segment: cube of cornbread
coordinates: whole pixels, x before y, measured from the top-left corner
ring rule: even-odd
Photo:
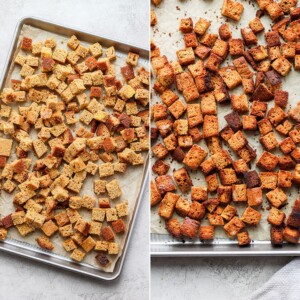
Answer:
[[[94,250],[98,251],[102,251],[106,252],[108,249],[108,242],[106,241],[96,241],[96,243],[94,249]]]
[[[22,67],[20,71],[20,76],[24,77],[24,78],[28,76],[33,75],[35,71],[35,69],[31,67],[27,64],[25,63]]]
[[[59,227],[61,227],[69,223],[70,221],[68,216],[66,212],[64,211],[63,211],[59,213],[54,216],[55,219]]]
[[[288,242],[293,244],[297,244],[299,240],[300,234],[299,229],[294,228],[287,226],[286,226],[283,232],[283,236],[284,240]]]
[[[228,223],[224,225],[224,229],[228,235],[229,237],[233,237],[237,235],[237,233],[238,233],[245,227],[245,223],[237,217],[236,216],[232,218]]]
[[[99,204],[98,202],[100,208],[109,208],[111,207],[110,203],[110,199],[108,198],[99,198],[99,202],[98,200]]]
[[[230,186],[219,186],[217,189],[217,198],[220,203],[227,204],[231,201],[232,197],[232,187]]]
[[[84,87],[83,80],[81,79],[75,79],[70,83],[69,87],[71,91],[71,92],[73,95],[77,95],[81,93],[85,90],[85,85]]]
[[[260,143],[262,144],[265,149],[269,151],[277,147],[278,143],[278,142],[274,133],[275,132],[269,132],[269,133],[259,138]]]
[[[35,227],[31,224],[23,223],[25,224],[16,225],[16,227],[18,231],[23,237],[34,231],[35,231]]]
[[[278,208],[283,205],[287,201],[287,197],[281,188],[277,187],[277,188],[267,193],[266,196],[269,201],[274,207]]]
[[[91,225],[90,227],[89,234],[94,235],[98,235],[99,237],[101,230],[102,224],[101,222],[91,221],[90,225]]]
[[[74,50],[78,47],[80,43],[76,36],[74,34],[68,41],[67,43],[68,47],[72,49],[73,50]]]
[[[8,193],[12,193],[16,187],[16,186],[13,181],[12,181],[8,179],[9,180],[6,180],[2,187],[4,191],[6,191]]]
[[[77,53],[75,51],[71,51],[67,53],[66,61],[72,65],[75,65],[78,61],[80,58],[79,54],[78,56]]]
[[[200,226],[199,231],[199,239],[204,241],[209,240],[213,240],[215,231],[215,227],[213,226],[206,225],[208,226]]]
[[[74,173],[77,173],[81,171],[85,170],[86,166],[84,162],[81,157],[76,157],[78,158],[74,159],[70,162],[70,166],[71,166]]]
[[[243,202],[247,201],[247,189],[245,184],[233,184],[232,187],[232,197],[233,201],[238,202]]]
[[[62,237],[69,237],[73,235],[73,233],[72,224],[70,224],[60,227],[59,228],[59,232]]]
[[[106,210],[101,208],[93,208],[92,211],[92,220],[95,221],[103,222],[105,218],[105,214]]]
[[[71,255],[70,256],[72,259],[78,262],[82,261],[86,255],[84,252],[78,249],[74,249]]]
[[[95,247],[96,243],[94,239],[90,236],[86,238],[81,245],[81,246],[87,253],[89,252]]]
[[[70,221],[72,224],[77,222],[80,217],[81,217],[77,210],[69,208],[67,208],[66,211]]]
[[[82,200],[82,207],[92,210],[95,205],[96,201],[96,199],[92,197],[87,195],[83,195]]]
[[[119,198],[122,194],[121,189],[117,180],[115,179],[106,184],[106,189],[110,198],[110,199],[114,199]]]
[[[256,165],[268,171],[271,171],[275,169],[278,163],[278,157],[270,152],[264,151],[260,157],[259,158]]]
[[[90,228],[90,223],[87,221],[83,219],[78,219],[78,220],[75,225],[74,228],[76,230],[85,236],[87,236],[89,232]]]
[[[43,46],[43,43],[41,42],[35,42],[37,43],[32,43],[32,54],[37,55],[41,53],[41,50]]]
[[[239,21],[243,12],[244,8],[242,4],[238,2],[231,0],[224,0],[221,13],[222,13],[222,15],[232,19],[235,21]]]
[[[191,239],[195,238],[198,232],[200,224],[200,222],[196,220],[186,217],[182,223],[180,227],[180,231],[181,235],[190,239]]]
[[[217,116],[211,115],[207,115],[204,117],[203,130],[203,137],[206,138],[217,136],[218,136],[219,127],[218,123],[218,119]]]
[[[18,65],[23,66],[26,62],[26,56],[23,55],[19,53],[16,57],[14,62],[17,64],[20,64]]]
[[[92,56],[96,58],[102,55],[102,47],[98,42],[93,44],[89,47],[89,51]]]
[[[30,55],[26,57],[26,64],[31,67],[38,67],[39,65],[39,59],[36,57]]]
[[[32,47],[32,39],[27,37],[23,37],[23,38],[20,45],[21,49],[25,51],[31,51]]]
[[[78,196],[72,196],[74,197],[70,197],[69,202],[69,207],[73,209],[77,209],[81,208],[82,204],[82,198]],[[68,187],[69,189],[69,186]]]
[[[168,107],[168,109],[173,116],[177,119],[184,113],[187,108],[187,106],[180,100],[178,100],[173,103],[173,104]]]
[[[205,180],[207,184],[207,188],[208,192],[213,192],[217,189],[219,185],[217,175],[216,173],[209,175],[205,177]]]
[[[254,209],[250,207],[247,207],[247,208],[244,212],[241,218],[242,221],[250,225],[257,225],[260,221],[262,214]]]
[[[120,218],[128,215],[129,211],[128,213],[128,202],[126,201],[121,202],[123,203],[119,203],[115,205],[115,207],[117,211],[118,217]]]
[[[20,211],[18,212],[14,212],[11,217],[12,217],[13,224],[15,225],[19,225],[24,223],[25,221],[25,213],[24,211]]]
[[[284,227],[280,225],[281,226],[271,226],[270,232],[271,242],[272,245],[282,245],[283,241],[283,233]]]
[[[57,230],[58,232],[58,228],[52,220],[48,220],[50,221],[45,222],[41,228],[41,229],[44,233],[45,235],[49,237],[53,235]]]
[[[180,20],[180,25],[179,30],[184,33],[188,33],[192,31],[193,29],[193,22],[191,18],[184,18]]]
[[[89,49],[85,47],[84,46],[79,44],[77,48],[75,50],[76,54],[83,58],[85,58],[87,55],[89,51]]]
[[[42,59],[47,58],[52,58],[52,49],[48,47],[44,47],[44,45],[41,49],[41,57]]]
[[[6,239],[8,231],[6,231],[8,230],[4,228],[0,228],[0,240],[3,241]]]
[[[207,152],[201,147],[195,144],[195,146],[194,144],[190,150],[189,150],[184,159],[183,162],[185,164],[190,168],[194,170],[196,170],[200,165],[207,155]]]
[[[33,148],[38,158],[42,157],[48,150],[47,146],[45,144],[42,140],[38,139],[37,139],[33,141]],[[1,154],[1,150],[0,152]]]
[[[77,248],[77,247],[74,241],[70,238],[70,239],[65,240],[62,245],[63,245],[63,248],[68,252],[72,251]]]
[[[220,180],[223,186],[224,185],[231,185],[235,183],[236,183],[237,179],[236,174],[234,170],[235,169],[229,168],[226,168],[219,170],[219,174]]]
[[[134,67],[135,65],[136,67],[138,63],[139,55],[137,54],[132,52],[128,52],[126,60],[126,63]]]
[[[71,238],[77,245],[81,245],[85,238],[85,236],[81,233],[77,231],[76,233],[75,231],[75,234],[71,236]]]
[[[192,201],[191,206],[190,204],[190,209],[188,213],[188,217],[192,218],[193,219],[200,220],[204,217],[205,213],[205,206],[203,204],[196,201]]]
[[[119,247],[118,243],[110,242],[108,245],[108,254],[115,255],[117,255],[119,252]]]
[[[190,33],[184,34],[184,39],[185,45],[188,49],[188,47],[193,47],[193,48],[197,47],[198,43],[196,34],[192,32],[193,33]]]
[[[277,180],[278,176],[276,172],[260,172],[261,187],[263,189],[267,189],[274,190],[277,186]]]
[[[48,79],[47,84],[46,84],[49,89],[53,90],[57,88],[59,86],[60,82],[53,73]]]
[[[107,222],[117,221],[116,220],[118,219],[117,210],[114,208],[109,208],[107,209],[106,210],[106,218]]]
[[[110,226],[105,226],[107,227],[102,227],[101,232],[101,234],[105,241],[109,242],[113,242],[114,240],[114,234]]]
[[[269,212],[269,214],[267,219],[269,223],[275,226],[278,226],[282,224],[286,216],[285,213],[274,207],[272,207]]]
[[[60,63],[64,64],[66,60],[68,53],[66,50],[60,48],[56,48],[53,53],[52,56],[52,57],[54,60],[59,62]]]
[[[99,166],[99,172],[100,178],[106,177],[114,175],[114,171],[113,164],[111,163],[104,163],[100,165]]]
[[[105,191],[105,187],[107,183],[107,181],[103,180],[94,180],[94,190],[95,194],[99,195],[100,194],[105,193],[106,189]]]
[[[112,61],[116,59],[116,52],[114,46],[112,46],[108,48],[105,50],[106,57],[110,60],[108,61]]]
[[[159,215],[165,219],[169,219],[171,218],[175,208],[176,203],[179,198],[179,195],[172,193],[168,192],[164,197],[161,202],[158,211]]]
[[[237,237],[239,246],[246,246],[250,244],[251,242],[251,238],[250,240],[249,234],[246,230],[245,232],[241,232],[237,234]]]
[[[279,170],[278,173],[278,187],[283,188],[290,188],[292,186],[292,182],[293,176],[292,172],[281,170]]]
[[[232,89],[238,86],[242,81],[241,77],[234,67],[225,67],[221,69],[220,68],[219,73],[220,75],[229,89]]]

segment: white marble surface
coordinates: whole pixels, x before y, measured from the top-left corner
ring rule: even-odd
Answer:
[[[92,300],[97,299],[148,299],[149,277],[148,234],[148,202],[146,197],[140,208],[139,214],[122,274],[115,282],[102,282],[50,267],[0,252],[0,299],[12,300],[19,299],[50,299],[71,299],[75,300],[80,299]],[[7,54],[17,22],[23,17],[34,16],[83,30],[147,48],[148,42],[148,26],[149,22],[148,11],[149,1],[132,0],[128,1],[116,0],[112,1],[90,0],[81,1],[77,0],[47,0],[12,0],[8,1],[0,0],[1,13],[0,24],[0,71],[2,71]]]
[[[263,285],[278,270],[292,259],[289,257],[245,257],[243,258],[170,258],[166,259],[156,258],[151,260],[151,291],[152,299],[169,300],[185,299],[194,300],[212,300],[219,299],[226,300],[247,299],[252,292]]]

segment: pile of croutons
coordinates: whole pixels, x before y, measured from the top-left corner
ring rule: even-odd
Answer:
[[[148,126],[149,72],[143,68],[137,69],[139,54],[128,52],[126,65],[120,68],[124,79],[118,79],[114,63],[117,57],[114,47],[103,49],[99,42],[85,47],[74,34],[67,42],[68,49],[60,48],[55,38],[34,42],[28,37],[23,37],[14,62],[19,70],[20,79],[15,78],[11,80],[11,87],[4,88],[1,94],[1,118],[0,129],[4,136],[0,140],[0,165],[2,182],[1,189],[7,193],[12,194],[15,211],[0,220],[0,239],[6,239],[8,228],[15,227],[21,236],[25,237],[36,230],[43,234],[36,239],[39,246],[52,251],[56,246],[50,239],[58,234],[63,238],[62,248],[69,252],[72,259],[80,261],[93,249],[98,252],[96,259],[101,266],[107,266],[110,262],[108,255],[117,255],[121,249],[115,239],[116,235],[125,238],[128,209],[128,201],[120,198],[133,196],[123,194],[118,180],[112,177],[117,173],[125,173],[128,165],[137,166],[144,164],[142,152],[149,150]],[[91,180],[94,184],[94,190],[82,192],[85,184]],[[84,210],[89,212],[89,218],[81,216]]]
[[[285,222],[286,215],[281,209],[288,201],[287,192],[292,186],[300,184],[300,108],[300,104],[287,111],[289,94],[282,89],[282,78],[289,74],[293,66],[295,70],[300,70],[300,7],[296,7],[297,1],[287,1],[257,0],[259,8],[254,19],[249,22],[249,26],[240,29],[241,37],[232,37],[230,26],[228,22],[221,25],[218,33],[211,33],[209,29],[211,22],[203,18],[198,19],[195,24],[191,18],[180,19],[179,29],[183,35],[185,48],[177,51],[177,61],[170,62],[166,56],[161,54],[154,41],[151,42],[151,60],[153,72],[156,79],[153,84],[153,92],[160,96],[161,102],[153,105],[152,112],[153,124],[151,131],[152,153],[156,159],[152,167],[155,178],[151,183],[151,206],[159,205],[158,214],[166,221],[166,228],[172,236],[180,239],[197,237],[202,241],[214,239],[215,226],[222,226],[229,238],[237,238],[239,246],[248,245],[252,242],[246,227],[258,225],[262,217],[261,208],[264,192],[270,206],[267,220],[271,226],[270,234],[272,245],[280,245],[285,241],[297,244],[300,236],[300,200],[296,200],[291,213]],[[230,0],[223,0],[222,15],[239,22],[244,9],[243,4]],[[218,104],[231,103],[232,111],[224,117],[227,124],[223,129],[219,127]],[[252,133],[254,139],[259,131],[259,142],[264,150],[261,156],[257,158],[256,151],[248,142],[245,132]],[[204,175],[206,184],[202,186],[194,186],[190,175],[200,172]],[[270,16],[271,30],[265,29],[260,19],[264,15]],[[245,203],[245,211],[238,217],[236,203]],[[172,168],[172,163],[166,162],[170,158],[183,166],[178,169]],[[264,36],[266,44],[258,45],[258,35]],[[151,16],[151,26],[157,23],[154,9]],[[242,87],[243,94],[234,93],[235,87]],[[211,225],[200,225],[204,217]],[[174,211],[183,218],[182,222],[174,215]],[[222,142],[228,146],[229,151],[222,147]],[[276,148],[280,150],[280,155],[274,154]],[[231,57],[230,65],[224,61]],[[234,159],[230,153],[234,152]]]

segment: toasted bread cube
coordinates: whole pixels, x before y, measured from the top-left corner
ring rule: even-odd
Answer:
[[[122,192],[118,182],[115,178],[114,180],[113,180],[106,184],[106,189],[110,198],[110,199],[114,199],[119,198],[122,194]]]
[[[295,54],[294,62],[294,66],[295,70],[300,70],[300,56],[298,53],[296,56]]]
[[[272,126],[268,118],[264,118],[257,122],[258,126],[260,132],[263,136],[269,133],[270,132],[272,132]]]
[[[268,218],[267,219],[270,224],[276,226],[280,226],[283,222],[286,216],[285,213],[274,207],[272,207],[269,212]]]
[[[188,214],[190,210],[190,206],[191,206],[189,201],[180,197],[177,201],[175,207],[175,211],[176,209],[177,214],[183,217],[186,217]]]
[[[213,72],[217,72],[221,63],[223,62],[222,58],[217,55],[213,53],[211,53],[207,61],[206,62],[205,67],[209,70]],[[209,77],[207,76],[203,78],[205,79]]]
[[[212,159],[217,169],[219,170],[223,169],[228,166],[232,163],[232,160],[228,152],[228,151],[222,149],[222,150],[217,152],[212,155],[211,154],[211,159]]]
[[[250,111],[249,110],[248,105],[248,99],[246,95],[245,94],[239,95],[233,95],[235,94],[231,95],[231,102],[233,110],[241,113]]]
[[[276,106],[276,107],[271,108],[268,113],[268,117],[272,125],[276,126],[284,120],[287,116],[287,115],[281,108]]]
[[[180,117],[185,111],[187,107],[186,106],[181,100],[178,100],[173,103],[173,104],[168,107],[170,108],[168,108],[170,112],[176,119],[180,118]]]
[[[262,197],[262,189],[261,187],[258,187],[254,188],[247,188],[247,194],[248,206],[257,206],[261,205],[263,200]]]
[[[214,173],[205,177],[205,180],[207,184],[207,188],[208,192],[213,192],[217,190],[219,185],[217,175],[218,174]]]
[[[271,171],[275,169],[278,163],[278,157],[270,152],[264,151],[258,160],[256,165],[262,168],[263,168],[268,171]]]
[[[193,219],[200,220],[204,217],[205,213],[205,206],[202,204],[196,201],[192,201],[191,206],[190,204],[190,209],[188,213],[188,217]]]
[[[73,240],[71,238],[66,240],[65,240],[62,245],[63,245],[64,249],[68,252],[72,251],[77,248],[77,247]]]
[[[173,150],[176,148],[177,143],[175,135],[172,134],[164,140],[166,147],[162,144],[160,143],[152,147],[152,152],[157,158],[162,159],[166,157],[169,152],[168,153],[168,149]]]
[[[184,40],[186,48],[191,47],[195,48],[196,46],[197,48],[198,42],[195,32],[194,34],[193,32],[191,33],[184,34]]]
[[[229,44],[223,40],[217,39],[211,51],[213,53],[214,53],[223,59],[225,59],[227,57],[229,48]]]
[[[219,174],[220,180],[223,186],[224,185],[231,185],[237,182],[237,178],[234,169],[230,168],[225,168],[220,170],[219,169]]]
[[[188,171],[185,169],[187,168],[183,168],[173,171],[173,176],[175,180],[181,191],[181,192],[186,193],[191,189],[192,183]]]
[[[233,184],[232,187],[232,198],[234,202],[246,202],[247,200],[247,189],[245,184]]]
[[[200,35],[206,34],[205,33],[210,25],[211,23],[211,22],[205,19],[201,18],[196,22],[196,23],[194,27],[194,32]]]
[[[239,21],[243,12],[244,9],[243,4],[240,3],[232,0],[224,0],[221,13],[222,13],[222,15],[234,20],[235,21]]]
[[[279,143],[279,147],[281,151],[285,154],[288,154],[293,151],[296,147],[295,143],[293,141],[290,137],[288,137],[286,138]]]
[[[107,181],[103,180],[94,180],[94,190],[95,194],[99,195],[100,194],[105,193],[105,188]]]
[[[32,49],[32,39],[24,36],[21,42],[21,45],[20,46],[22,50],[27,51],[31,51]]]
[[[45,235],[49,237],[53,235],[57,230],[58,232],[58,228],[52,220],[48,220],[50,221],[45,222],[41,228],[41,229],[44,233]]]
[[[117,221],[112,222],[112,226],[114,231],[117,233],[121,233],[125,232],[125,225],[123,220],[122,219],[118,219]]]
[[[201,163],[200,168],[202,172],[206,175],[210,174],[211,172],[215,170],[216,166],[212,158],[208,158],[210,159],[207,159],[203,162]]]
[[[21,235],[21,236],[25,237],[26,236],[32,232],[35,231],[35,227],[31,224],[23,223],[25,224],[16,225],[16,227],[18,231]],[[2,234],[3,238],[5,237],[6,231],[3,231]]]
[[[218,136],[219,129],[218,120],[217,116],[211,115],[207,115],[204,117],[203,128],[203,134],[204,138],[215,137],[213,136]]]
[[[80,218],[76,223],[74,227],[74,229],[81,233],[82,235],[87,236],[89,232],[90,228],[90,223],[85,220]]]
[[[199,239],[202,240],[212,240],[214,237],[214,226],[200,226],[199,231]]]
[[[292,185],[293,173],[289,171],[279,170],[278,173],[278,187],[283,188],[290,188]]]
[[[284,228],[283,235],[284,240],[288,242],[293,244],[297,244],[299,240],[300,234],[299,229],[296,229],[288,226]]]
[[[192,186],[191,191],[191,200],[194,201],[198,201],[202,202],[206,200],[207,200],[207,196],[208,196],[207,192],[207,188],[205,187],[196,186]]]
[[[255,116],[263,118],[264,117],[267,110],[267,103],[265,102],[257,101],[253,101],[252,106],[251,112],[250,114]]]
[[[271,236],[271,241],[272,245],[278,246],[276,245],[282,245],[283,241],[283,227],[281,226],[271,226],[270,234]]]
[[[175,53],[177,54],[178,62],[183,66],[195,63],[195,57],[194,52],[192,47],[188,47],[188,48],[181,50],[179,50]]]
[[[241,34],[245,43],[245,45],[249,46],[250,45],[256,45],[258,40],[255,34],[250,27],[246,27],[241,29]]]
[[[187,112],[188,124],[189,128],[193,128],[198,125],[202,123],[203,121],[202,113],[201,112],[200,105],[198,104],[188,104],[187,107]]]
[[[255,34],[262,32],[264,30],[264,26],[261,21],[260,18],[257,17],[255,18],[249,22],[249,26]]]
[[[192,32],[193,28],[193,22],[191,18],[183,18],[185,19],[181,19],[180,22],[179,30],[183,33],[188,33]]]
[[[284,12],[281,7],[277,2],[270,2],[265,8],[266,11],[270,17],[272,21],[274,21],[280,17],[284,14]]]
[[[173,236],[177,238],[180,238],[181,236],[181,232],[180,227],[181,227],[179,222],[178,219],[174,218],[166,221],[166,228],[169,233]]]
[[[299,212],[300,210],[300,202],[299,200],[295,200],[294,205],[293,204],[292,210],[287,220],[287,225],[295,228],[299,228],[300,224]]]
[[[278,143],[275,135],[274,132],[269,132],[269,133],[261,137],[260,138],[259,140],[260,142],[267,151],[269,151],[277,147]]]
[[[194,144],[190,150],[188,152],[185,157],[183,161],[183,163],[193,170],[196,170],[200,165],[203,161],[207,155],[207,152],[201,147],[195,144]]]
[[[219,28],[219,35],[221,39],[226,41],[232,38],[232,34],[228,23],[224,23],[226,24],[222,24]]]
[[[260,172],[261,188],[264,189],[276,189],[277,186],[278,176],[277,172]]]
[[[273,61],[271,65],[272,65],[273,69],[275,69],[280,75],[285,76],[290,72],[291,68],[291,63],[284,57],[282,56]]]
[[[266,196],[269,201],[274,207],[278,208],[283,205],[283,204],[287,202],[287,197],[284,192],[283,192],[281,188],[277,187],[276,189],[271,191],[266,194]]]
[[[260,221],[262,214],[254,209],[250,207],[247,207],[247,208],[244,212],[241,218],[242,221],[250,225],[257,225]]]
[[[227,205],[224,209],[221,214],[221,217],[227,221],[229,221],[235,216],[237,211],[236,208],[230,205]]]
[[[250,240],[249,234],[246,230],[245,232],[241,232],[237,234],[237,237],[239,246],[246,246],[250,244],[251,242],[251,238]]]
[[[225,67],[221,69],[220,68],[219,73],[220,75],[224,81],[226,85],[229,89],[232,89],[236,87],[241,84],[242,80],[241,77],[234,67]]]
[[[190,239],[191,239],[195,238],[198,232],[200,224],[199,221],[186,217],[180,227],[180,229],[181,235]]]
[[[252,188],[257,187],[261,185],[261,182],[259,176],[255,170],[253,170],[243,174],[245,182],[247,186],[247,188]]]
[[[228,223],[224,225],[224,229],[228,235],[229,237],[233,237],[237,235],[245,226],[244,222],[239,219],[239,218],[235,216],[235,217],[232,218]]]
[[[242,118],[243,130],[248,131],[255,131],[257,128],[257,120],[255,116],[249,115],[243,115]]]
[[[228,124],[232,129],[235,133],[236,132],[241,129],[242,129],[242,123],[239,116],[237,112],[233,111],[233,112],[228,114],[224,116],[224,118]]]
[[[74,260],[78,262],[82,261],[86,255],[84,252],[78,249],[74,249],[70,257]]]
[[[31,67],[27,64],[25,63],[22,67],[20,71],[20,76],[24,77],[25,79],[25,77],[33,75],[35,71],[35,69]]]
[[[213,93],[209,92],[201,95],[201,110],[203,115],[215,115],[217,114],[217,110],[216,101]]]
[[[166,219],[170,219],[171,218],[175,208],[176,203],[179,198],[179,195],[172,193],[168,192],[164,197],[161,202],[159,208],[158,212],[160,216]]]
[[[245,147],[246,146],[248,142],[245,137],[242,131],[237,131],[237,132],[233,134],[229,140],[227,141],[229,145],[234,151],[238,151]]]

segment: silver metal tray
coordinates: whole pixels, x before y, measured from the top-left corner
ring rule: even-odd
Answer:
[[[118,260],[112,273],[105,272],[90,265],[82,263],[77,263],[68,258],[54,254],[50,252],[24,242],[11,239],[7,239],[3,242],[0,242],[0,250],[48,264],[54,266],[99,279],[106,280],[114,280],[120,275],[124,262],[129,243],[134,227],[136,216],[138,212],[139,206],[145,190],[148,184],[148,158],[147,158],[142,176],[143,177],[142,182],[131,220],[128,226],[128,233],[125,242],[122,254]],[[142,60],[149,61],[149,51],[133,45],[130,45],[114,40],[60,25],[43,20],[31,17],[28,17],[21,20],[18,24],[15,31],[2,75],[0,81],[0,89],[2,90],[6,83],[6,78],[13,60],[13,55],[18,45],[18,39],[23,25],[28,25],[50,32],[65,36],[70,36],[74,34],[82,41],[90,43],[100,42],[104,46],[114,46],[116,50],[125,54],[129,51],[137,52]]]
[[[233,241],[222,239],[215,239],[211,242],[191,241],[185,241],[183,242],[172,238],[171,236],[163,234],[155,234],[151,233],[151,256],[154,257],[189,257],[187,256],[196,257],[232,256],[300,256],[299,246],[286,243],[279,247],[275,247],[271,245],[270,241],[253,241],[248,247],[239,247],[237,241]]]

